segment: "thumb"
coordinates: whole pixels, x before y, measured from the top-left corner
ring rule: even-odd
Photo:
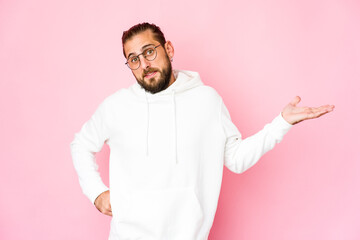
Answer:
[[[296,106],[301,100],[302,99],[298,96],[296,96],[290,103],[291,105]]]

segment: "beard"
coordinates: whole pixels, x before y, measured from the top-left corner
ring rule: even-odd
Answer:
[[[139,85],[147,91],[153,94],[165,90],[168,86],[171,78],[172,70],[172,66],[170,60],[166,57],[167,61],[166,66],[162,70],[155,68],[149,68],[143,71],[142,77],[138,78],[134,75]],[[160,75],[158,80],[154,79],[156,78],[152,78],[145,80],[146,73],[147,74],[155,71]]]

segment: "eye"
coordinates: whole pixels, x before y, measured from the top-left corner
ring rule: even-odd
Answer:
[[[139,58],[137,57],[132,57],[131,59],[130,57],[130,62],[133,63],[134,63],[138,62]]]
[[[146,49],[145,52],[146,55],[152,55],[154,53],[154,49],[150,48],[148,49]]]

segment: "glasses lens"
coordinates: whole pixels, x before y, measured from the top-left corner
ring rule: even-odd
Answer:
[[[139,57],[135,56],[130,58],[129,58],[127,63],[130,69],[134,69],[133,70],[138,68],[140,63],[140,61]]]
[[[157,55],[156,48],[157,47],[148,47],[141,54],[137,56],[133,56],[128,59],[127,64],[130,69],[135,70],[139,68],[140,64],[140,55],[143,55],[146,60],[151,61],[155,59]]]
[[[143,53],[144,57],[148,60],[151,61],[155,59],[157,54],[156,51],[157,50],[153,47],[148,47],[150,48],[145,49]]]

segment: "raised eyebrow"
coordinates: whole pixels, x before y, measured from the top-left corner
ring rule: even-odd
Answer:
[[[143,51],[144,49],[150,46],[155,46],[155,44],[147,44],[143,46],[142,46],[141,50]],[[129,56],[136,54],[134,53],[130,53],[127,58],[128,59],[131,57]]]
[[[136,53],[130,53],[127,58],[128,59],[133,55]]]
[[[140,49],[143,50],[148,47],[151,46],[155,46],[155,44],[149,44],[145,45]]]

